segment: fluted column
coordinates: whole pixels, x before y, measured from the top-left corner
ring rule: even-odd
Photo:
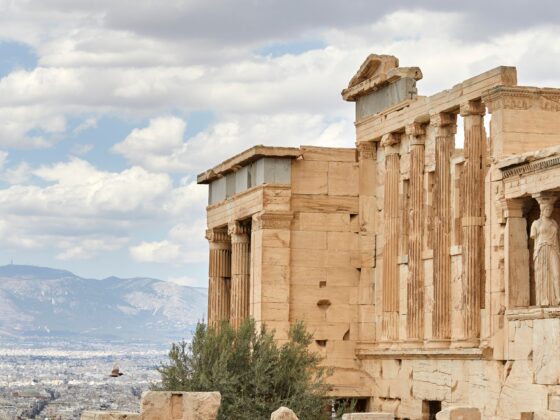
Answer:
[[[409,272],[407,286],[407,338],[413,340],[422,340],[424,333],[424,274],[422,256],[422,239],[424,214],[423,210],[424,188],[424,149],[425,133],[423,127],[419,124],[415,123],[406,126],[406,133],[409,137],[410,151],[410,202],[408,246],[408,268]]]
[[[479,338],[480,333],[480,318],[481,300],[484,278],[484,239],[483,235],[484,215],[484,204],[485,140],[483,123],[484,107],[480,102],[469,102],[461,106],[460,112],[464,119],[465,140],[464,153],[465,159],[462,191],[464,200],[462,221],[463,245],[463,338],[467,340]]]
[[[384,227],[383,272],[383,306],[382,337],[386,340],[398,340],[399,302],[399,272],[397,262],[398,256],[399,208],[398,204],[399,192],[400,160],[398,150],[399,136],[394,134],[390,134],[383,137],[382,143],[385,153],[384,211]]]
[[[208,315],[208,325],[215,328],[219,326],[222,321],[228,321],[230,313],[230,289],[231,267],[231,245],[228,233],[225,229],[211,229],[206,232],[206,237],[209,241],[210,248],[209,269]]]
[[[231,294],[230,317],[230,324],[237,329],[248,318],[249,314],[250,280],[250,224],[235,222],[229,225],[229,233],[231,237],[231,244],[232,248],[231,259],[232,263],[231,267]]]
[[[451,273],[450,238],[452,225],[451,206],[451,182],[450,161],[454,147],[454,137],[456,130],[456,115],[448,113],[439,113],[431,116],[430,123],[435,129],[435,174],[434,197],[434,218],[433,222],[434,230],[433,290],[434,296],[432,323],[432,335],[434,339],[451,339]]]

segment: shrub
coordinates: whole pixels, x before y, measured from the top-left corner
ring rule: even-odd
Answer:
[[[269,332],[264,325],[258,330],[253,320],[247,320],[237,331],[224,322],[219,329],[208,328],[203,322],[198,324],[191,343],[183,342],[173,344],[169,353],[169,361],[158,369],[161,375],[162,383],[155,389],[179,391],[219,391],[223,397],[218,417],[219,420],[269,419],[271,413],[281,406],[292,408],[301,420],[314,420],[330,418],[325,408],[327,403],[326,394],[328,387],[325,381],[330,372],[320,365],[321,357],[308,349],[312,337],[301,322],[292,326],[288,341],[280,345],[274,341],[273,332]]]

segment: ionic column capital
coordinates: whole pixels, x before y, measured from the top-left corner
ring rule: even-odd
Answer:
[[[425,143],[425,129],[424,125],[416,122],[405,125],[405,133],[409,138],[409,143],[412,147],[412,145],[418,145],[423,146]]]
[[[367,141],[365,142],[359,142],[356,144],[356,148],[358,153],[358,159],[361,160],[374,160],[375,158],[376,147],[376,143],[375,143],[371,141]]]
[[[381,142],[381,146],[384,147],[385,155],[395,154],[399,154],[398,145],[400,142],[400,134],[396,133],[389,133],[382,136]]]
[[[486,111],[485,106],[480,100],[476,101],[469,101],[464,103],[460,105],[460,115],[464,117],[469,116],[481,116],[485,115]]]
[[[206,230],[205,238],[208,240],[210,245],[210,249],[231,249],[231,240],[226,229],[222,228],[220,229],[210,229]]]
[[[205,234],[205,238],[210,242],[229,242],[230,240],[229,235],[228,237],[228,232],[225,228],[215,229],[217,228],[213,228],[211,229],[207,229]]]
[[[440,113],[435,113],[430,115],[430,125],[433,127],[456,126],[457,120],[457,115],[454,113],[442,112],[438,112]]]
[[[250,223],[244,222],[235,221],[228,224],[228,232],[231,237],[231,243],[245,243],[249,241]]]
[[[457,128],[457,118],[456,114],[450,113],[436,113],[430,115],[430,125],[435,128],[435,133],[436,137],[450,137],[456,134]]]

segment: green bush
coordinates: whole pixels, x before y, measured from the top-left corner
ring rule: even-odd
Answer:
[[[303,323],[296,323],[291,327],[289,340],[280,346],[274,341],[273,334],[264,326],[257,331],[254,320],[248,320],[237,331],[225,323],[218,329],[208,328],[204,323],[199,323],[191,343],[184,342],[173,344],[169,354],[169,361],[158,369],[161,375],[162,382],[154,389],[180,391],[220,391],[222,400],[218,420],[269,419],[271,413],[281,406],[286,406],[292,409],[301,420],[316,420],[329,418],[326,408],[328,386],[325,381],[330,372],[320,365],[321,359],[317,354],[308,350],[312,335],[306,332]]]

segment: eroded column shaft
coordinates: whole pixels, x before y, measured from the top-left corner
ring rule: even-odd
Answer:
[[[231,236],[232,250],[231,261],[232,259],[231,284],[230,324],[237,329],[249,317],[250,279],[250,226],[245,224],[236,223],[229,226],[229,231]]]
[[[434,219],[433,223],[434,231],[434,257],[433,266],[434,298],[432,322],[432,336],[436,339],[451,339],[451,263],[450,248],[451,242],[450,238],[452,225],[451,212],[451,180],[450,161],[454,146],[454,136],[456,129],[456,115],[446,113],[433,115],[430,120],[435,129],[435,164],[434,207]]]
[[[409,273],[407,285],[407,335],[409,339],[419,340],[423,338],[424,332],[424,274],[422,256],[423,211],[424,185],[423,181],[424,165],[424,132],[421,126],[416,124],[405,127],[410,138],[410,212],[408,250]]]
[[[219,326],[222,321],[228,321],[230,316],[230,290],[231,268],[231,245],[229,237],[225,230],[208,230],[207,237],[210,247],[209,270],[208,314],[208,325],[215,328]]]
[[[465,140],[464,152],[465,156],[465,162],[463,176],[463,192],[464,202],[462,222],[463,240],[463,339],[477,339],[480,334],[480,314],[484,275],[484,239],[483,235],[484,213],[484,207],[485,137],[483,133],[483,120],[484,108],[481,103],[470,102],[461,107],[461,114],[464,118]]]
[[[396,142],[392,136],[385,142],[385,172],[384,195],[384,215],[385,231],[384,229],[385,242],[383,253],[383,321],[382,328],[383,338],[387,340],[398,340],[399,294],[399,274],[397,262],[398,256],[399,210],[398,201],[399,193],[400,160],[397,148],[392,145]]]

